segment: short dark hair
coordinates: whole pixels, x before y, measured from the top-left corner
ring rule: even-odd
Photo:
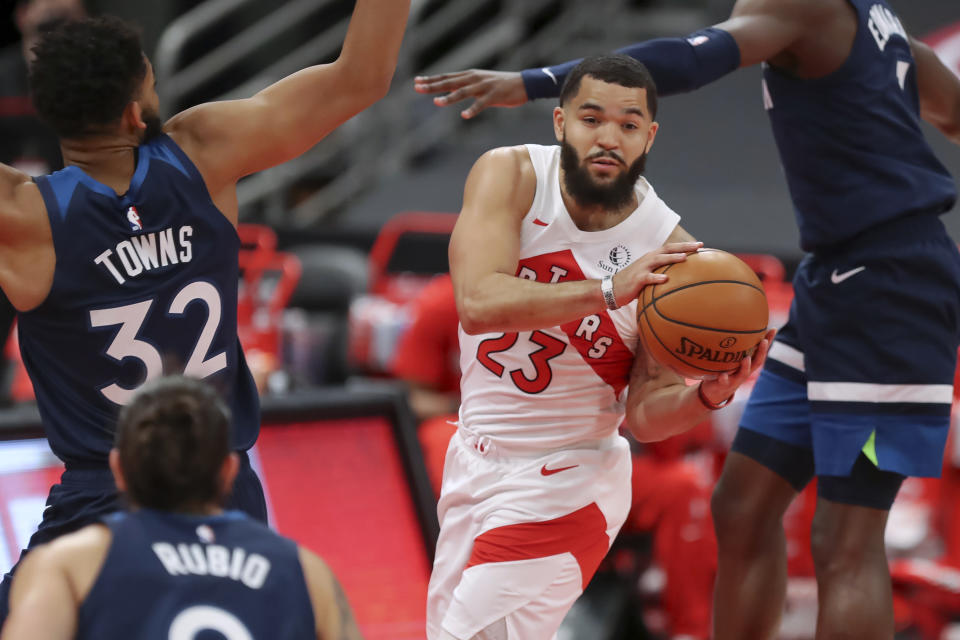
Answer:
[[[219,474],[224,461],[230,453],[230,413],[218,394],[207,384],[191,378],[172,376],[154,381],[144,386],[120,412],[115,442],[127,488],[128,499],[136,505],[155,509],[181,511],[198,509],[211,504],[219,504],[224,497]]]
[[[589,76],[601,81],[626,87],[646,89],[647,105],[652,118],[656,118],[658,102],[657,88],[649,71],[645,65],[630,57],[622,54],[604,54],[586,58],[579,63],[567,76],[560,93],[560,102],[561,106],[579,92],[583,77]]]
[[[132,26],[118,18],[108,16],[64,22],[44,31],[32,51],[35,57],[30,66],[30,85],[34,104],[41,118],[47,122],[61,138],[78,138],[97,133],[120,119],[127,104],[139,96],[140,88],[147,71],[140,35]]]

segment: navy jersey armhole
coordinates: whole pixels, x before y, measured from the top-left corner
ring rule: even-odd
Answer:
[[[190,180],[204,196],[207,202],[220,216],[226,223],[233,227],[226,215],[217,206],[213,201],[212,196],[202,175],[188,155],[182,149],[168,134],[164,134],[162,138],[162,143],[167,150],[172,153],[180,164],[182,169],[188,174]]]

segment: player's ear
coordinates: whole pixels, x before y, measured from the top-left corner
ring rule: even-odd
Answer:
[[[655,121],[650,124],[648,131],[648,138],[645,150],[645,153],[649,153],[654,143],[657,133],[659,129],[659,123]]]
[[[143,107],[136,101],[129,102],[124,110],[122,117],[125,125],[135,130],[145,130],[147,126],[143,118]]]
[[[108,460],[110,469],[113,475],[117,489],[121,492],[126,492],[127,487],[120,463],[120,457],[118,449],[114,447],[110,450]]]
[[[224,461],[220,470],[220,479],[222,495],[227,496],[230,492],[239,470],[240,463],[238,454],[235,452],[231,452]]]
[[[553,117],[553,121],[556,139],[559,143],[564,139],[564,129],[565,115],[562,107],[558,106],[554,108]]]

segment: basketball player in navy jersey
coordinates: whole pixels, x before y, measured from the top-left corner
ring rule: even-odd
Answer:
[[[650,40],[620,50],[648,66],[662,95],[691,91],[741,67],[763,63],[764,97],[794,203],[803,247],[808,253],[794,281],[796,295],[788,323],[778,335],[750,401],[712,500],[719,545],[719,569],[714,601],[715,639],[773,638],[783,608],[786,584],[786,553],[782,517],[788,505],[815,474],[818,479],[818,504],[811,538],[820,598],[816,638],[893,638],[890,582],[883,541],[888,511],[905,476],[938,476],[947,434],[960,325],[960,256],[939,219],[957,200],[954,181],[923,139],[921,117],[960,145],[960,82],[927,46],[910,37],[886,0],[737,0],[729,20],[686,37]],[[516,73],[468,71],[415,80],[418,92],[450,92],[434,100],[439,106],[476,98],[462,115],[469,119],[488,106],[512,106],[558,93],[574,62]]]
[[[71,22],[45,33],[34,49],[31,83],[36,110],[59,134],[66,169],[37,179],[0,164],[0,285],[19,312],[20,347],[52,450],[67,465],[61,483],[52,488],[41,525],[29,543],[31,547],[90,523],[118,506],[107,462],[117,413],[143,383],[171,370],[210,381],[223,395],[233,415],[232,449],[240,454],[240,467],[230,504],[265,522],[266,510],[262,489],[245,453],[255,442],[259,427],[259,399],[237,338],[238,214],[236,183],[241,177],[281,163],[306,151],[342,123],[383,96],[390,86],[409,8],[409,0],[358,0],[340,57],[334,62],[301,70],[248,99],[199,105],[161,124],[153,69],[143,53],[138,33],[120,20],[108,18]],[[5,613],[7,580],[0,590],[0,621]]]
[[[240,466],[237,454],[231,451],[229,410],[211,387],[195,379],[172,377],[151,382],[121,411],[114,448],[110,453],[110,467],[131,508],[33,550],[17,574],[11,594],[11,613],[2,634],[3,640],[29,639],[174,640],[207,637],[204,631],[231,640],[266,638],[273,640],[355,640],[361,637],[338,581],[323,560],[242,513],[220,509]]]

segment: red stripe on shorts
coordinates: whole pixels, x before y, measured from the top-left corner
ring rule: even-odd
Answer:
[[[606,310],[598,312],[592,319],[579,319],[560,326],[584,360],[604,382],[611,386],[617,396],[627,386],[635,355],[622,340]],[[580,281],[587,279],[570,250],[565,250],[524,259],[519,262],[517,275],[521,277],[535,275],[538,282]],[[578,332],[584,323],[592,330]]]
[[[580,567],[583,587],[589,582],[608,550],[610,542],[606,533],[607,523],[596,502],[591,504],[572,513],[552,520],[507,525],[486,531],[475,539],[473,549],[466,568],[482,564],[541,558],[568,552],[575,557]]]

